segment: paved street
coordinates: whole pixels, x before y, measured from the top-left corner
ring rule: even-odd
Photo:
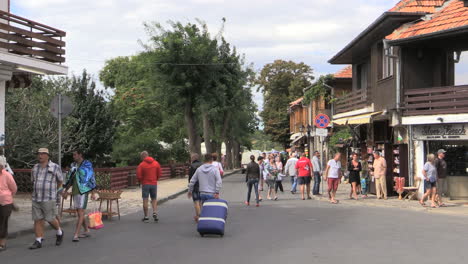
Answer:
[[[92,238],[82,240],[78,243],[71,243],[71,226],[66,227],[65,242],[60,248],[55,247],[53,233],[49,230],[43,249],[36,251],[31,251],[26,248],[33,240],[33,235],[25,236],[8,241],[8,251],[1,253],[2,263],[99,263],[201,263],[205,264],[274,263],[454,263],[464,263],[467,255],[466,248],[468,241],[468,221],[465,217],[435,214],[402,209],[359,206],[349,206],[345,203],[333,205],[323,201],[303,201],[289,194],[280,195],[280,201],[264,201],[260,208],[243,206],[245,193],[244,176],[238,174],[224,179],[223,197],[230,202],[230,208],[225,238],[214,237],[202,238],[196,233],[196,226],[192,219],[193,213],[191,202],[184,195],[175,200],[165,203],[160,209],[160,222],[145,224],[140,221],[141,215],[137,213],[124,216],[121,221],[105,222],[105,228],[94,233]],[[289,191],[289,184],[285,183],[286,191]]]

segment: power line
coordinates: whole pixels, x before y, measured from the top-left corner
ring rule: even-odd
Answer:
[[[225,65],[229,65],[238,64],[234,62],[230,63],[181,63],[163,62],[152,62],[149,64],[161,65],[165,64],[179,66],[210,66]],[[101,60],[83,59],[68,59],[68,61],[85,61],[102,62],[106,62],[106,60]]]

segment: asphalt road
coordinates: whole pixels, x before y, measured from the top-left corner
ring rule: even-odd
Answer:
[[[398,209],[357,206],[334,205],[321,201],[308,200],[303,201],[290,194],[280,195],[280,201],[264,201],[259,208],[243,206],[246,190],[242,175],[234,175],[224,179],[223,197],[231,203],[225,236],[201,238],[196,231],[196,225],[192,220],[193,213],[192,204],[184,195],[161,206],[159,223],[142,223],[140,213],[123,217],[121,221],[105,222],[105,228],[93,233],[93,237],[82,240],[78,243],[71,243],[72,233],[71,227],[66,228],[64,244],[59,248],[54,245],[55,240],[53,232],[49,231],[42,249],[34,251],[26,249],[33,241],[33,235],[21,237],[8,242],[8,250],[0,254],[0,263],[64,263],[68,264],[83,263],[159,263],[229,264],[256,263],[370,263],[374,264],[393,263],[465,263],[468,256],[468,219],[455,216],[436,215],[426,212],[415,212]],[[289,184],[284,185],[289,191]]]

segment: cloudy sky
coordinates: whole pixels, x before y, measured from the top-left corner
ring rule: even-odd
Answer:
[[[103,67],[105,60],[113,57],[131,55],[143,50],[137,41],[146,39],[142,24],[146,21],[156,21],[164,24],[169,20],[192,22],[197,18],[204,20],[214,34],[218,31],[223,17],[227,20],[225,28],[225,37],[245,55],[247,61],[253,63],[256,69],[260,69],[264,64],[280,59],[304,62],[313,67],[316,76],[337,71],[342,67],[327,64],[328,60],[385,11],[395,5],[399,0],[251,0],[84,0],[11,0],[12,13],[67,31],[67,63],[71,73],[78,73],[85,68],[97,77],[99,70]],[[261,96],[256,94],[256,102],[261,103]]]

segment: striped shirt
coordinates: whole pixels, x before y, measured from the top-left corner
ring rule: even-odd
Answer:
[[[32,200],[36,202],[40,202],[55,201],[57,196],[57,184],[63,182],[63,177],[61,169],[58,165],[50,161],[45,168],[42,168],[40,164],[35,165],[32,170],[31,179],[33,183],[33,189]]]

